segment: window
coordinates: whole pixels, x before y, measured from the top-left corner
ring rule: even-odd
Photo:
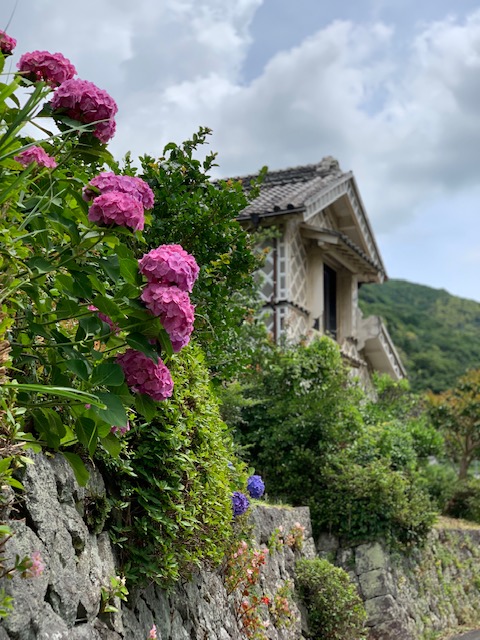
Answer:
[[[337,274],[332,268],[325,264],[324,265],[324,332],[336,339],[337,334]]]

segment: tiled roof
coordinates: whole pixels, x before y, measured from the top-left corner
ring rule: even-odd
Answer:
[[[245,208],[240,216],[241,219],[247,218],[254,214],[262,214],[302,209],[309,198],[315,194],[350,175],[342,172],[339,166],[338,161],[331,157],[326,157],[318,163],[275,171],[271,171],[267,173],[260,188],[260,194],[250,205]],[[248,189],[251,180],[257,178],[258,173],[246,176],[241,176],[233,179],[242,181],[244,188]]]

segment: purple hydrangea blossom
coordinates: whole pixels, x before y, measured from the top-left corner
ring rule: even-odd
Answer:
[[[263,494],[265,490],[265,485],[260,475],[252,475],[248,478],[247,485],[247,490],[250,496],[256,499],[260,498]]]
[[[153,282],[149,282],[145,287],[141,295],[142,300],[154,315],[159,317],[164,328],[169,335],[172,345],[174,351],[177,352],[189,342],[191,334],[193,330],[194,314],[195,307],[190,301],[188,293],[183,291],[175,286],[166,286]]]
[[[126,175],[117,175],[112,172],[102,172],[90,181],[90,186],[94,187],[102,194],[113,191],[118,191],[129,194],[137,199],[146,210],[153,208],[154,202],[154,195],[148,184],[140,178]],[[89,202],[99,195],[99,194],[88,186],[84,188],[82,196],[85,201]]]
[[[110,191],[95,198],[89,209],[88,218],[91,222],[95,222],[102,225],[115,224],[121,226],[129,227],[134,230],[143,230],[144,226],[144,210],[140,202],[134,196],[118,191]]]
[[[235,491],[232,495],[232,501],[233,515],[236,517],[241,515],[246,512],[250,505],[249,501],[246,495],[239,491]]]
[[[148,281],[166,285],[174,285],[183,291],[191,292],[194,284],[198,276],[199,268],[193,256],[187,252],[179,244],[171,244],[167,245],[162,245],[146,254],[139,261],[139,265],[141,273],[146,276]]]
[[[56,113],[65,115],[82,123],[96,123],[93,133],[101,142],[106,143],[114,136],[116,126],[114,117],[118,110],[117,104],[107,92],[98,88],[94,83],[79,79],[69,79],[57,88],[54,93],[51,104],[54,117]]]
[[[54,158],[46,153],[43,148],[36,146],[32,146],[18,154],[14,159],[25,167],[29,165],[31,162],[35,162],[39,167],[54,168],[58,165],[57,164]]]
[[[171,396],[173,392],[173,382],[170,372],[161,359],[155,364],[149,357],[142,353],[132,349],[128,349],[125,353],[117,357],[117,361],[123,369],[127,384],[134,392],[148,395],[153,399],[157,401],[162,401]]]
[[[13,50],[16,46],[17,42],[16,39],[8,35],[4,31],[0,30],[0,52],[6,56],[12,54]]]
[[[77,73],[75,68],[68,59],[64,57],[61,53],[51,53],[47,51],[33,51],[22,55],[17,65],[18,69],[24,77],[34,82],[39,81],[44,81],[53,88],[58,86],[68,80],[72,79]]]

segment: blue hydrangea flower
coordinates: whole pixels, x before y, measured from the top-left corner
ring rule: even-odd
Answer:
[[[263,494],[265,490],[265,485],[260,475],[253,475],[248,478],[247,485],[247,490],[251,497],[256,499],[260,498]]]
[[[235,517],[241,515],[246,512],[250,505],[249,501],[246,495],[240,492],[236,491],[232,493],[232,502],[233,514]]]

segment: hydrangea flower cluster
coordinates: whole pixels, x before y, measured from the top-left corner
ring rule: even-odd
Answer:
[[[252,475],[248,478],[247,485],[247,490],[249,494],[252,498],[257,499],[261,497],[264,493],[265,489],[265,485],[260,475]]]
[[[164,328],[169,335],[174,352],[180,351],[185,345],[189,343],[190,337],[193,330],[194,314],[194,307],[191,302],[188,294],[175,286],[166,286],[153,282],[148,282],[141,295],[142,300],[153,314],[159,317]]]
[[[7,56],[12,54],[13,50],[16,46],[17,42],[14,38],[5,33],[4,31],[0,30],[0,49],[1,53]]]
[[[34,82],[39,81],[44,81],[53,88],[58,86],[68,80],[72,79],[77,73],[75,68],[71,62],[60,53],[51,53],[47,51],[33,51],[22,55],[17,65],[20,72],[24,77]]]
[[[174,285],[184,292],[192,292],[193,286],[198,276],[199,268],[195,258],[187,252],[178,244],[171,244],[169,245],[162,245],[146,254],[139,261],[140,272],[151,282],[155,282],[165,285]]]
[[[39,551],[34,551],[31,555],[30,559],[31,563],[26,573],[26,577],[35,578],[40,577],[43,573],[45,569],[45,565],[42,557]]]
[[[145,210],[149,210],[153,208],[154,202],[154,196],[153,192],[147,183],[140,178],[134,176],[122,175],[118,175],[112,172],[102,172],[90,181],[90,186],[95,187],[95,191],[88,186],[83,189],[82,197],[86,202],[90,202],[99,195],[114,191],[128,194],[134,197],[141,203]]]
[[[91,222],[95,222],[104,225],[114,224],[128,227],[134,230],[143,230],[144,226],[144,210],[140,202],[134,197],[128,194],[118,191],[110,191],[99,196],[93,201],[88,213],[88,218]]]
[[[18,154],[14,159],[25,167],[29,165],[31,162],[35,162],[39,167],[54,168],[58,165],[57,164],[54,158],[46,153],[43,148],[36,146],[32,146]]]
[[[117,357],[117,361],[124,371],[126,381],[128,385],[134,392],[146,394],[156,401],[161,401],[171,396],[173,392],[173,381],[168,369],[160,358],[156,364],[146,355],[138,351],[129,348],[125,353]]]
[[[107,92],[97,87],[94,83],[79,79],[68,79],[59,86],[54,93],[51,104],[53,114],[64,114],[77,121],[88,124],[96,123],[93,133],[101,142],[106,143],[113,137],[116,127],[114,117],[118,110],[117,104]]]
[[[234,517],[240,516],[246,512],[250,505],[250,503],[246,495],[239,491],[235,491],[232,495],[232,503],[233,513]]]

